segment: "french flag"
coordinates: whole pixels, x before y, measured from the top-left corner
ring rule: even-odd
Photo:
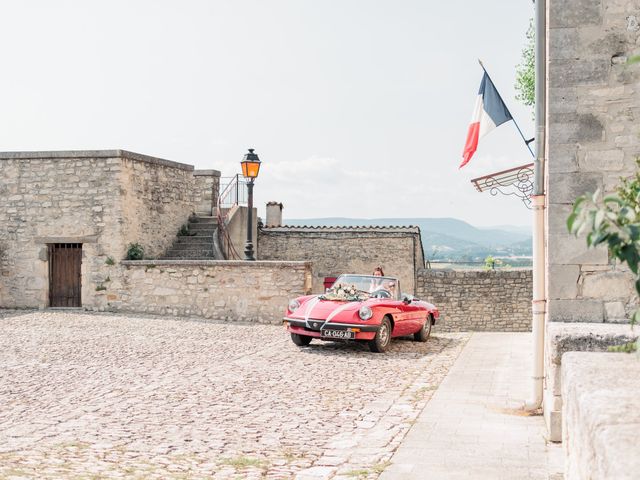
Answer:
[[[478,140],[500,125],[508,121],[513,119],[511,115],[487,73],[485,72],[482,79],[466,141],[463,154],[463,160],[459,168],[461,168],[467,164],[474,154],[477,148]]]

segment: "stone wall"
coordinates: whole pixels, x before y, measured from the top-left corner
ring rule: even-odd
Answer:
[[[606,352],[610,346],[619,345],[634,341],[638,338],[638,329],[632,330],[629,325],[614,324],[572,323],[553,322],[548,324],[545,339],[545,365],[544,417],[547,428],[548,439],[554,442],[559,442],[562,438],[562,414],[563,406],[561,374],[564,355],[568,352]]]
[[[93,309],[100,310],[192,316],[235,322],[250,322],[280,324],[286,307],[291,299],[309,292],[311,283],[311,265],[306,262],[285,262],[203,261],[187,260],[177,261],[161,260],[157,261],[123,261],[112,269],[121,273],[114,275],[115,280],[106,284],[107,289],[100,293]]]
[[[565,480],[583,480],[636,479],[640,470],[640,446],[637,441],[640,430],[640,411],[637,407],[640,384],[640,362],[633,356],[621,353],[566,353],[562,360],[562,394],[564,399],[563,414],[564,432],[563,439],[565,455]]]
[[[83,284],[82,299],[90,299],[93,293],[91,278],[108,254],[117,255],[123,252],[119,176],[121,172],[121,160],[115,155],[107,156],[94,152],[78,158],[70,154],[62,157],[54,153],[39,152],[32,154],[0,154],[0,225],[0,242],[5,249],[0,268],[0,307],[43,307],[48,305],[48,243],[83,243],[83,259],[82,270]]]
[[[143,161],[122,157],[120,178],[123,228],[122,234],[125,244],[138,243],[145,248],[145,257],[153,258],[161,256],[172,244],[180,227],[188,222],[189,216],[196,211],[202,192],[197,190],[194,185],[193,166],[171,162]],[[114,254],[119,258],[124,257],[124,252]]]
[[[335,277],[343,273],[371,274],[376,266],[381,266],[387,276],[396,276],[400,279],[402,292],[411,293],[415,292],[415,277],[417,269],[424,266],[419,227],[262,227],[258,233],[258,251],[260,260],[288,260],[311,261],[313,265],[313,293],[324,292],[324,277]]]
[[[196,213],[207,215],[214,215],[219,193],[219,188],[220,172],[216,170],[194,170],[193,174],[194,178],[194,191],[200,199],[196,199]]]
[[[548,51],[548,166],[547,170],[548,192],[548,320],[566,322],[624,322],[636,306],[630,275],[626,270],[610,263],[606,249],[588,250],[584,238],[575,238],[567,233],[566,220],[576,197],[586,192],[615,190],[620,178],[631,175],[635,170],[635,162],[640,153],[640,138],[638,134],[638,117],[640,113],[640,66],[625,64],[629,55],[637,53],[640,39],[640,0],[549,0]]]
[[[438,307],[442,317],[436,326],[438,331],[482,331],[525,332],[531,330],[532,270],[491,270],[487,271],[422,269],[418,271],[416,294],[418,298],[432,303]]]
[[[181,224],[185,223],[202,196],[195,189],[191,166],[120,150],[104,151],[34,152],[0,152],[0,222],[7,227],[0,230],[0,246],[5,250],[0,260],[0,307],[45,307],[49,305],[48,294],[49,285],[47,243],[82,243],[82,301],[84,306],[92,306],[105,283],[117,280],[117,273],[107,265],[107,259],[119,260],[124,258],[128,244],[134,242],[142,243],[148,255],[160,255],[171,244]]]
[[[229,238],[234,248],[240,259],[244,259],[245,255],[244,251],[247,238],[247,216],[249,211],[247,206],[241,206],[235,205],[228,210],[226,218],[226,227]],[[260,258],[257,253],[258,245],[257,239],[258,237],[258,229],[257,225],[258,221],[257,212],[257,208],[253,208],[252,217],[252,239],[254,250],[254,258]],[[266,260],[279,260],[270,258]],[[281,260],[288,260],[286,259],[278,259]]]

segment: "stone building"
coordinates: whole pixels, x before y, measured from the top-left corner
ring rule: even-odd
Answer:
[[[110,283],[117,283],[120,275],[111,268],[112,264],[124,258],[129,244],[138,243],[144,247],[145,255],[152,258],[160,256],[170,247],[178,231],[196,211],[210,216],[216,200],[220,173],[214,170],[198,171],[192,166],[121,150],[34,152],[0,152],[0,223],[4,226],[0,231],[0,307],[82,306],[91,308],[103,303]]]
[[[561,415],[562,405],[560,374],[562,353],[571,350],[604,350],[612,343],[620,343],[631,333],[629,327],[618,323],[628,323],[630,314],[637,306],[632,277],[626,268],[611,260],[605,248],[588,249],[584,237],[576,238],[567,232],[566,222],[575,199],[586,192],[614,192],[622,177],[632,176],[636,171],[636,160],[640,155],[640,66],[626,63],[629,56],[639,53],[640,37],[640,2],[633,0],[548,0],[547,123],[548,158],[546,171],[547,193],[547,327],[544,410],[551,440],[561,441],[562,425]]]

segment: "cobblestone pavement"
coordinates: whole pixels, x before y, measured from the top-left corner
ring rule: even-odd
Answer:
[[[0,312],[0,478],[143,478],[182,479],[186,478],[349,479],[377,478],[469,338],[465,333],[436,334],[425,344],[398,339],[387,354],[373,354],[363,345],[315,342],[306,348],[295,347],[282,327],[262,325],[239,325],[69,312],[4,312]]]

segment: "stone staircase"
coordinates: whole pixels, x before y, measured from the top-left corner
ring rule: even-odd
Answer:
[[[172,246],[166,253],[163,259],[204,260],[213,260],[217,259],[215,244],[215,237],[217,234],[217,217],[213,216],[197,215],[189,217],[188,230],[188,235],[178,235]]]

